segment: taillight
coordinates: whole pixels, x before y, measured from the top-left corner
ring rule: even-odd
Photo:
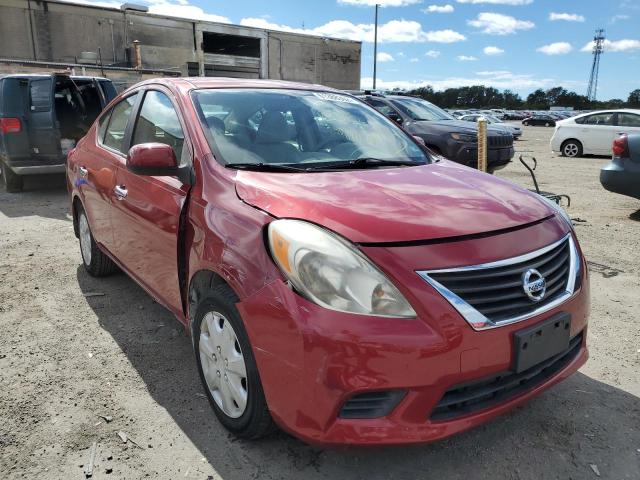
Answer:
[[[628,139],[627,135],[620,135],[618,138],[614,139],[612,147],[613,155],[619,157],[628,157]]]
[[[21,123],[19,118],[0,118],[0,130],[3,134],[14,133],[19,133],[21,130]]]

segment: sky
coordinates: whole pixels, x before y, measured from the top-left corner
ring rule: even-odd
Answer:
[[[640,0],[270,0],[138,0],[134,2],[149,5],[151,13],[180,16],[362,41],[362,88],[372,85],[374,4],[380,4],[379,16],[377,88],[413,88],[430,84],[436,89],[482,84],[500,89],[510,89],[524,96],[536,89],[561,86],[581,94],[586,93],[592,61],[592,39],[597,28],[606,29],[605,52],[601,59],[598,99],[627,98],[630,91],[640,87]],[[121,2],[108,0],[80,0],[84,3],[119,6]]]

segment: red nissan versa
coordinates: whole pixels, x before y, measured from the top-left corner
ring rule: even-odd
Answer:
[[[68,178],[75,228],[86,270],[93,276],[105,275],[120,267],[185,325],[192,337],[199,373],[215,414],[226,428],[243,438],[256,438],[269,432],[275,424],[305,441],[323,444],[392,444],[431,441],[477,426],[521,404],[575,372],[587,359],[586,334],[589,303],[587,272],[570,220],[559,207],[510,183],[429,154],[420,143],[387,118],[354,97],[319,86],[260,80],[178,78],[148,81],[132,87],[113,100],[68,158]]]

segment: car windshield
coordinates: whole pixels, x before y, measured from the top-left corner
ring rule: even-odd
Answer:
[[[398,165],[417,165],[430,162],[427,154],[413,139],[385,117],[350,95],[330,92],[268,89],[202,89],[194,91],[193,99],[209,143],[217,159],[229,167],[244,168],[261,168],[273,171],[305,171],[323,168],[361,167],[368,168]]]
[[[430,103],[420,99],[405,97],[399,98],[390,98],[391,102],[399,109],[412,119],[418,121],[431,121],[454,120],[457,119],[442,109]]]

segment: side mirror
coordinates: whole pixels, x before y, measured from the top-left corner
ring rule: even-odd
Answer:
[[[177,160],[172,147],[168,145],[160,143],[145,143],[136,145],[129,150],[126,163],[127,169],[134,173],[139,175],[156,176],[176,176],[178,172]]]
[[[426,144],[423,138],[419,137],[420,136],[412,135],[413,139],[422,146],[426,146]]]

